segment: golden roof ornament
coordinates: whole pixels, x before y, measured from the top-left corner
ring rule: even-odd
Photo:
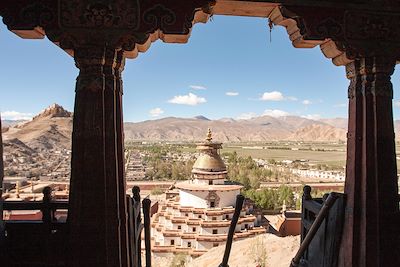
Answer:
[[[204,142],[198,143],[196,148],[200,153],[193,166],[192,173],[205,172],[203,171],[217,173],[222,172],[226,173],[226,167],[218,152],[219,149],[221,149],[221,143],[217,142],[213,142],[212,133],[211,129],[209,127],[208,130],[207,137]]]
[[[208,131],[206,140],[209,142],[213,141],[212,140],[212,132],[210,128],[208,128]]]

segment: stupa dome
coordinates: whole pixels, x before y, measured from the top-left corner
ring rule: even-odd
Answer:
[[[218,150],[222,148],[222,143],[212,142],[212,134],[210,129],[208,129],[207,137],[205,142],[197,144],[197,148],[200,152],[200,155],[194,163],[192,173],[211,172],[215,172],[217,173],[222,172],[226,172],[226,166],[219,154]]]

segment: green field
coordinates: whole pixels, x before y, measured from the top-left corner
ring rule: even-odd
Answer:
[[[244,157],[251,156],[252,158],[267,159],[273,159],[277,161],[288,160],[305,160],[312,164],[322,164],[337,168],[344,167],[346,162],[346,144],[334,143],[310,142],[285,142],[276,142],[260,143],[256,142],[252,143],[227,143],[223,144],[223,148],[220,153],[236,151],[239,156]],[[185,152],[196,153],[195,145],[191,144],[183,145],[178,145],[181,151]],[[400,157],[400,142],[396,146],[397,153]],[[397,160],[398,171],[400,171],[400,160]]]
[[[344,144],[314,143],[300,143],[272,142],[270,143],[262,143],[230,144],[224,144],[220,153],[236,151],[239,156],[244,157],[251,156],[252,158],[267,159],[265,160],[272,159],[279,161],[286,160],[305,160],[313,164],[325,164],[331,166],[340,167],[345,165],[346,153],[346,148]],[[196,152],[194,147],[189,148],[184,148],[183,151],[190,152]]]
[[[233,147],[226,147],[222,152],[231,152],[236,151],[239,156],[250,156],[254,158],[267,159],[274,159],[278,161],[287,160],[300,160],[304,159],[310,162],[308,163],[325,164],[332,166],[344,166],[345,162],[346,154],[344,151],[322,151],[300,150],[293,150],[271,149],[253,149]]]

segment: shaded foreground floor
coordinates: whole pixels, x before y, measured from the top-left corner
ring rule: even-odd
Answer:
[[[269,233],[239,241],[233,243],[229,261],[229,267],[255,267],[256,265],[255,259],[257,252],[257,246],[259,252],[261,247],[265,248],[267,260],[267,266],[280,267],[285,267],[289,266],[291,260],[294,256],[298,249],[300,244],[300,236],[278,237]],[[200,267],[217,266],[221,263],[225,247],[221,246],[211,249],[210,251],[188,264],[189,267]],[[263,245],[261,244],[261,240],[263,241]]]

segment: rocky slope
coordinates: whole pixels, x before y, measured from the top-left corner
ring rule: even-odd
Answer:
[[[33,149],[38,150],[46,150],[55,148],[70,149],[71,144],[72,124],[72,113],[68,112],[62,107],[56,104],[55,104],[47,108],[37,115],[30,121],[10,127],[4,134],[4,141],[6,142],[9,140],[16,139]]]
[[[289,140],[300,141],[345,141],[347,132],[344,128],[336,128],[332,126],[328,125],[321,125],[313,124],[297,130],[288,138]]]
[[[252,267],[257,266],[256,258],[261,256],[261,251],[265,251],[266,262],[266,266],[281,267],[285,267],[289,266],[291,261],[298,249],[300,244],[300,237],[298,236],[278,237],[272,234],[262,234],[262,235],[235,242],[233,243],[229,261],[229,267]],[[225,246],[220,246],[212,249],[187,265],[190,267],[205,266],[217,266],[222,262]]]

